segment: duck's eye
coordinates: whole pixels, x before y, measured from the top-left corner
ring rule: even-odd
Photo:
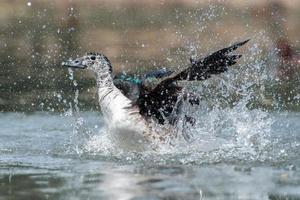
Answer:
[[[91,60],[95,60],[97,58],[95,56],[91,56],[90,58]]]

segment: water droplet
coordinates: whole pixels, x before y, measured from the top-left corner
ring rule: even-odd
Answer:
[[[74,73],[72,69],[70,68],[68,68],[69,75],[69,79],[72,80],[74,79]]]
[[[76,29],[73,27],[72,27],[67,30],[70,32],[74,32]]]

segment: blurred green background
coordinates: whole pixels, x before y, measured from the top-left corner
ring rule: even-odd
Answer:
[[[249,56],[253,47],[258,46],[262,54],[256,59],[266,59],[275,75],[275,82],[267,88],[271,98],[276,98],[280,102],[281,108],[295,110],[299,109],[300,90],[299,85],[299,61],[300,1],[296,0],[278,1],[244,1],[240,0],[224,1],[203,1],[182,0],[170,1],[130,0],[100,1],[58,0],[46,1],[1,0],[0,5],[0,47],[0,77],[0,111],[62,111],[68,109],[74,100],[74,90],[79,89],[79,103],[81,109],[97,109],[97,98],[93,75],[85,71],[76,71],[75,75],[78,85],[74,85],[70,79],[68,70],[60,66],[61,62],[71,57],[75,57],[91,51],[101,52],[109,57],[113,65],[116,74],[123,72],[140,74],[149,69],[165,67],[178,68],[188,63],[189,57],[195,56],[200,57],[234,42],[250,38],[252,43],[241,52]]]

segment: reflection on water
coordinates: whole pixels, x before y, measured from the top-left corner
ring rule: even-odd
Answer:
[[[270,167],[255,167],[243,166],[235,167],[228,165],[202,166],[144,166],[122,165],[114,163],[107,163],[99,161],[91,161],[94,167],[86,169],[86,161],[78,162],[76,168],[83,168],[79,170],[46,171],[34,173],[35,169],[23,169],[11,174],[3,174],[0,179],[1,185],[1,199],[47,199],[97,199],[101,198],[106,199],[200,199],[201,196],[204,199],[300,199],[299,188],[299,182],[300,174],[294,170],[273,169]]]
[[[93,146],[86,150],[79,152],[72,150],[73,128],[70,124],[75,122],[69,117],[39,113],[28,115],[10,113],[0,114],[1,129],[0,136],[0,199],[111,199],[206,199],[210,200],[217,199],[277,199],[300,199],[300,172],[299,145],[300,141],[299,124],[300,115],[298,113],[280,114],[271,114],[274,120],[270,134],[270,141],[274,144],[271,149],[266,148],[263,158],[255,157],[250,153],[235,149],[228,151],[218,149],[205,151],[203,150],[186,152],[182,154],[178,152],[156,155],[147,155],[129,154],[111,151],[111,155],[100,151],[99,146]],[[98,135],[103,133],[103,126],[97,113],[81,113],[92,135]],[[80,140],[78,134],[75,139]],[[93,152],[91,148],[97,148]]]

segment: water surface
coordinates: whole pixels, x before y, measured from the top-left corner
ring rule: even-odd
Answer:
[[[236,135],[234,141],[229,137],[230,131],[215,131],[214,137],[208,136],[204,129],[199,133],[203,139],[186,145],[181,144],[168,151],[155,154],[136,154],[123,152],[114,147],[112,142],[107,138],[102,136],[105,132],[101,116],[95,112],[86,112],[74,117],[56,114],[42,113],[29,114],[13,113],[0,113],[0,120],[1,127],[0,136],[0,199],[116,199],[278,199],[300,199],[300,133],[300,113],[268,113],[268,121],[270,130],[261,138],[253,142],[253,138],[247,142],[240,140]],[[241,134],[245,131],[250,134],[249,130],[244,123],[237,132]],[[255,130],[256,125],[247,124]],[[223,128],[232,130],[232,126],[229,126]],[[257,144],[258,140],[265,144]]]

